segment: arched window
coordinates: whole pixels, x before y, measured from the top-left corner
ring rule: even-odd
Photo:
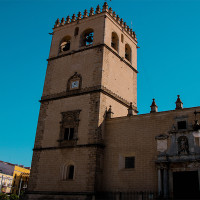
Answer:
[[[127,43],[125,46],[125,57],[130,63],[131,61],[131,48]]]
[[[69,165],[67,169],[67,176],[66,176],[68,180],[73,180],[74,178],[74,166],[73,165]]]
[[[118,35],[114,32],[112,32],[111,45],[116,51],[118,51],[119,41]]]
[[[60,46],[60,52],[62,52],[70,50],[71,37],[69,36],[64,37],[61,41]]]
[[[88,29],[84,31],[81,36],[81,46],[87,46],[93,44],[93,39],[94,33],[93,29]]]
[[[66,164],[61,168],[61,172],[62,180],[73,180],[74,178],[74,172],[75,170],[74,163],[71,161]]]
[[[79,32],[79,27],[76,27],[74,32],[74,36],[77,36]]]

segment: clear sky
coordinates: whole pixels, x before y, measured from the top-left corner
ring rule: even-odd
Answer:
[[[103,5],[103,0],[12,0],[0,0],[0,54],[1,62],[0,67],[1,71],[0,84],[1,95],[0,102],[0,123],[1,127],[0,160],[30,166],[32,157],[32,151],[36,130],[40,104],[38,101],[40,100],[42,93],[49,51],[50,47],[51,37],[48,33],[52,32],[52,28],[57,18],[66,17],[75,13],[82,12],[92,6],[96,9],[97,4]],[[113,0],[108,2],[110,7],[131,26],[131,22],[138,39],[140,49],[138,49],[138,110],[140,114],[149,112],[152,98],[155,98],[159,111],[173,110],[175,107],[176,95],[180,94],[184,107],[194,107],[200,105],[199,79],[200,75],[200,0]]]

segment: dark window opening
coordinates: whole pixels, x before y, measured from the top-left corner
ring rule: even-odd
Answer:
[[[111,47],[118,51],[118,47],[119,41],[117,34],[114,32],[112,32],[112,36],[111,40],[112,38],[111,43]]]
[[[85,42],[86,47],[87,45],[91,45],[93,42],[93,37],[94,33],[92,32],[88,33],[86,33],[84,38]]]
[[[130,168],[134,168],[135,166],[135,157],[125,157],[125,168],[128,168],[126,169]]]
[[[124,37],[122,33],[121,35],[121,41],[123,44],[124,41]]]
[[[125,46],[125,58],[129,61],[131,62],[131,49],[129,45],[127,43]]]
[[[74,136],[74,128],[65,128],[64,139],[65,140],[72,140]]]
[[[73,179],[74,175],[74,166],[72,165],[71,164],[68,168],[68,179]]]
[[[84,31],[81,35],[80,45],[82,46],[86,46],[94,44],[93,43],[94,33],[93,29],[88,29]]]
[[[125,57],[128,61],[129,59],[129,54],[127,53],[125,53]]]
[[[115,47],[115,43],[113,42],[111,42],[111,45],[114,49]]]
[[[77,26],[75,29],[74,36],[77,36],[79,32],[79,28]]]
[[[182,129],[186,129],[187,128],[186,121],[181,121],[177,122],[178,126],[178,130]]]
[[[62,50],[65,51],[71,50],[70,49],[70,41],[67,41],[67,42],[64,46]]]

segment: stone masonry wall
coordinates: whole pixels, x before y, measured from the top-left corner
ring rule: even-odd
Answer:
[[[111,119],[106,120],[105,137],[104,136],[105,146],[104,162],[103,181],[104,185],[103,190],[106,191],[125,191],[129,190],[136,191],[157,191],[157,171],[155,161],[157,158],[158,153],[157,150],[157,145],[155,137],[161,134],[167,134],[172,128],[172,126],[177,124],[177,119],[185,118],[183,120],[187,120],[188,126],[191,128],[194,123],[194,112],[196,109],[199,110],[199,106],[198,108],[193,108],[155,113],[140,115],[129,117],[122,117]],[[135,169],[126,169],[122,167],[124,161],[124,157],[128,157],[129,156],[135,156]],[[170,138],[169,136],[168,143],[169,147]]]

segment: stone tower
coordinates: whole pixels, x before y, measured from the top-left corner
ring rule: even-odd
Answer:
[[[133,110],[133,114],[137,114],[137,42],[135,33],[127,26],[125,22],[108,7],[107,3],[104,3],[103,8],[97,7],[95,12],[92,7],[88,13],[86,9],[83,14],[74,15],[61,20],[57,20],[54,27],[52,40],[42,98],[35,142],[33,153],[32,166],[27,198],[30,199],[44,199],[48,198],[53,199],[86,199],[92,197],[96,192],[101,190],[101,177],[104,165],[103,162],[105,145],[104,144],[104,123],[107,111],[112,112],[110,105],[112,105],[113,117],[127,116],[130,105]]]

